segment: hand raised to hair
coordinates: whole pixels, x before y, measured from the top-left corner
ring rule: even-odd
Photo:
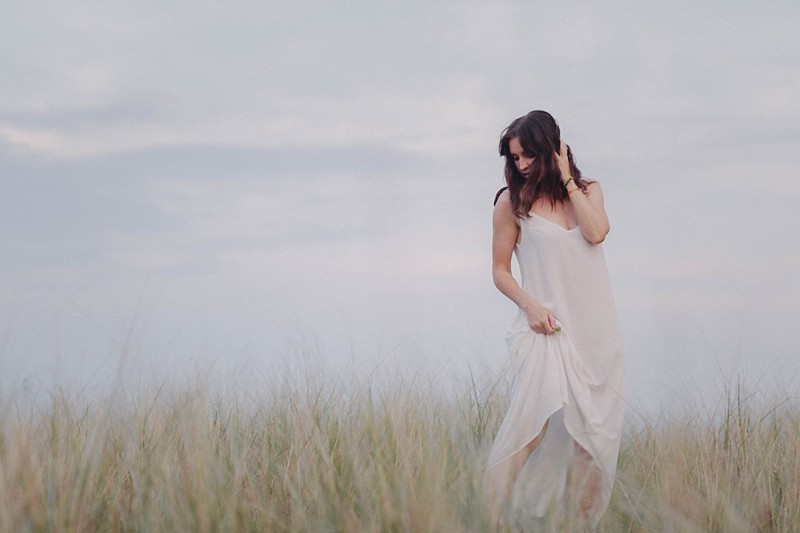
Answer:
[[[566,184],[572,177],[569,161],[569,146],[561,138],[559,152],[554,152],[554,157],[555,159],[561,174],[561,181]]]

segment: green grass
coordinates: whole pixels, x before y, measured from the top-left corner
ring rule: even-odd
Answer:
[[[46,403],[24,407],[7,400],[0,411],[0,531],[387,531],[449,532],[490,530],[482,503],[481,486],[486,454],[505,410],[505,387],[472,383],[459,393],[445,394],[427,382],[357,383],[288,377],[263,386],[261,394],[237,394],[234,388],[215,393],[202,378],[189,386],[117,393],[103,400],[89,400],[64,392],[54,393]],[[650,423],[639,420],[623,439],[615,491],[600,531],[797,531],[800,523],[800,411],[786,404],[756,413],[735,389],[723,413]]]

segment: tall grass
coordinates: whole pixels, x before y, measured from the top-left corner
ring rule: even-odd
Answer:
[[[800,531],[800,409],[786,401],[777,403],[772,408],[756,410],[750,397],[744,395],[742,387],[737,385],[731,390],[721,413],[710,413],[662,423],[659,429],[647,426],[623,439],[614,498],[605,522],[610,530],[641,531],[711,531],[732,532],[771,531]]]
[[[505,387],[472,383],[460,393],[444,394],[431,384],[411,381],[380,384],[287,378],[264,386],[261,395],[239,394],[233,388],[217,392],[202,378],[187,386],[119,393],[99,401],[64,392],[53,393],[46,404],[22,406],[6,400],[0,413],[0,531],[412,531],[426,532],[491,531],[482,503],[481,486],[486,454],[505,410]],[[757,413],[734,390],[723,416],[665,421],[655,426],[639,420],[623,441],[614,496],[599,529],[609,531],[796,531],[800,522],[800,412],[787,405]]]

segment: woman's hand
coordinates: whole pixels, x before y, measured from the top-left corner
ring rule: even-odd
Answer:
[[[566,184],[572,177],[569,161],[568,152],[569,149],[563,139],[561,139],[559,152],[554,152],[554,157],[560,171],[562,182]]]
[[[543,306],[536,304],[525,311],[529,324],[532,330],[537,333],[547,334],[551,334],[556,331],[557,321],[552,312]]]

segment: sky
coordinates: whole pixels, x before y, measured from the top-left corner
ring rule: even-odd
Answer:
[[[553,113],[584,174],[601,182],[612,229],[605,246],[625,345],[629,405],[633,413],[719,405],[736,381],[768,399],[800,396],[800,361],[794,323],[800,309],[800,148],[800,5],[792,1],[703,1],[389,2],[152,2],[11,0],[0,5],[0,394],[12,398],[69,381],[91,394],[118,380],[185,375],[202,365],[235,375],[267,375],[298,361],[330,371],[424,374],[440,384],[458,383],[471,372],[491,381],[508,360],[503,335],[516,310],[491,284],[491,203],[503,180],[496,142],[507,123],[535,108]]]

